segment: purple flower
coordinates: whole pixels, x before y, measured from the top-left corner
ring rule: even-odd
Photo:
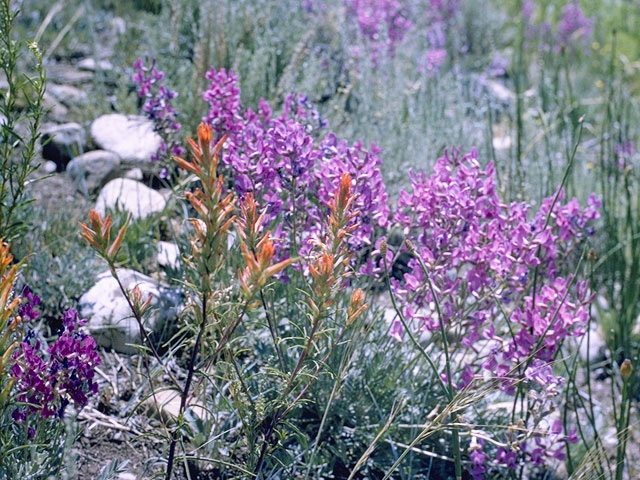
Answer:
[[[236,132],[240,129],[242,120],[240,112],[241,107],[240,96],[240,89],[238,85],[238,79],[231,70],[228,73],[223,67],[219,70],[213,68],[206,74],[206,78],[211,82],[208,88],[203,93],[203,98],[210,106],[209,113],[202,119],[206,123],[211,124],[219,137],[225,134]]]
[[[476,439],[475,436],[472,440],[470,448],[471,452],[470,459],[472,463],[471,468],[471,473],[474,480],[480,480],[484,478],[484,475],[487,470],[485,464],[487,456],[482,450],[484,441],[481,439]]]
[[[558,49],[572,48],[577,50],[580,46],[584,47],[589,44],[593,33],[593,29],[594,19],[586,17],[582,11],[577,0],[573,0],[564,7],[562,12],[562,16],[558,24]]]
[[[298,94],[289,94],[285,98],[282,114],[275,116],[267,101],[260,100],[258,112],[244,108],[240,101],[240,90],[237,77],[232,71],[212,69],[206,76],[212,82],[204,95],[210,106],[209,115],[204,119],[212,124],[218,135],[228,135],[221,161],[227,177],[234,179],[235,190],[241,197],[252,191],[257,202],[266,209],[265,221],[274,232],[278,258],[283,259],[294,253],[303,255],[310,251],[312,239],[323,233],[320,229],[328,207],[342,174],[349,172],[354,182],[355,206],[360,214],[351,223],[357,227],[350,238],[351,247],[356,251],[375,243],[377,231],[388,226],[389,214],[387,196],[380,169],[379,149],[373,144],[367,149],[359,142],[351,146],[330,133],[323,138],[318,138],[328,125],[308,97]]]
[[[131,79],[138,85],[138,96],[144,100],[142,109],[148,118],[153,121],[155,131],[161,136],[163,140],[157,152],[152,155],[151,161],[155,163],[161,161],[168,162],[170,155],[180,155],[183,150],[180,137],[181,124],[177,120],[179,115],[171,103],[179,94],[175,91],[171,90],[161,83],[164,78],[164,73],[155,67],[155,61],[152,62],[150,67],[145,67],[142,59],[138,59],[134,64],[135,73]],[[169,172],[164,166],[163,171]]]
[[[373,63],[377,65],[380,56],[385,49],[389,55],[393,56],[397,47],[404,39],[407,32],[412,26],[406,7],[398,0],[344,0],[348,15],[355,18],[360,33],[369,44]]]
[[[563,204],[564,192],[545,199],[537,212],[524,203],[505,204],[499,197],[492,163],[481,168],[475,149],[463,156],[456,149],[448,151],[436,162],[432,176],[410,172],[411,190],[401,191],[394,217],[413,246],[414,257],[409,260],[408,271],[401,280],[392,279],[392,288],[400,301],[405,318],[418,328],[436,330],[440,328],[437,300],[443,321],[461,334],[460,347],[482,355],[480,362],[467,364],[451,381],[459,388],[465,388],[481,370],[499,381],[505,393],[513,395],[518,379],[543,391],[546,399],[555,396],[564,379],[554,374],[551,363],[565,338],[583,335],[588,321],[588,307],[593,299],[587,282],[561,275],[562,261],[590,232],[590,225],[599,215],[600,202],[592,196],[583,208],[575,198]],[[555,422],[552,434],[544,443],[537,438],[526,453],[533,464],[542,464],[550,458],[560,458],[565,450]],[[513,451],[503,449],[498,451],[498,462],[513,468],[517,457]],[[495,323],[500,321],[508,308],[510,312],[508,335],[497,335]],[[481,453],[474,453],[473,478],[482,478]],[[401,339],[402,327],[394,324],[390,336]],[[535,294],[529,272],[538,268]],[[519,365],[527,365],[521,379],[517,378]],[[422,263],[430,274],[428,281]],[[428,282],[437,294],[435,298]]]
[[[34,334],[28,334],[20,344],[12,358],[14,363],[10,371],[15,380],[16,401],[27,404],[23,407],[18,407],[11,415],[16,422],[25,422],[30,415],[37,414],[42,418],[62,417],[66,406],[72,401],[80,409],[88,402],[87,394],[96,394],[98,389],[94,379],[95,368],[101,363],[95,340],[79,329],[86,321],[79,319],[76,310],[68,310],[62,315],[63,330],[59,337],[46,351],[42,349],[40,341],[34,339]]]
[[[38,318],[39,314],[35,308],[41,303],[41,299],[36,295],[32,293],[29,286],[25,284],[20,296],[27,301],[19,307],[19,313],[24,321],[32,321]]]
[[[392,324],[389,334],[389,335],[397,341],[401,343],[403,342],[404,330],[403,326],[400,320],[395,320]]]
[[[447,51],[443,48],[430,48],[424,55],[419,62],[418,71],[422,73],[433,74],[438,72],[446,60],[447,56]]]

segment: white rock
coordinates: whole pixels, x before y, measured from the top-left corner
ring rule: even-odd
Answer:
[[[134,179],[132,180],[142,181],[144,177],[143,173],[141,169],[136,167],[130,170],[125,174],[125,178]]]
[[[82,317],[88,320],[88,329],[100,345],[124,353],[134,353],[138,350],[132,345],[139,345],[141,341],[138,323],[133,316],[129,306],[116,281],[108,270],[98,275],[96,283],[79,299],[79,306]],[[152,294],[151,307],[151,313],[145,321],[145,327],[148,332],[158,331],[167,321],[173,321],[177,316],[180,297],[176,291],[161,286],[150,277],[130,269],[118,269],[118,275],[125,289],[131,290],[137,285],[140,289],[143,299]]]
[[[135,474],[128,472],[123,472],[118,474],[117,480],[137,480],[137,476]]]
[[[589,360],[591,362],[595,362],[602,358],[605,354],[606,348],[606,343],[597,327],[593,323],[589,333],[588,343],[586,334],[582,340],[579,349],[579,355],[583,361]]]
[[[77,63],[77,68],[81,70],[93,72],[100,71],[109,71],[113,69],[112,63],[108,60],[101,60],[97,61],[93,58],[85,58]]]
[[[179,416],[181,399],[180,398],[180,392],[172,389],[157,390],[154,396],[150,396],[147,400],[147,404],[153,413],[158,413],[158,411],[165,420],[175,419]],[[208,412],[200,406],[196,405],[191,405],[187,408],[200,418],[205,420],[209,417]]]
[[[499,151],[502,150],[506,150],[510,148],[512,144],[512,141],[510,136],[498,136],[493,138],[493,145],[494,149]]]
[[[157,151],[161,143],[161,137],[153,131],[153,123],[144,117],[118,114],[108,114],[98,118],[91,124],[91,136],[94,142],[99,148],[117,153],[123,161],[150,161],[151,156]]]
[[[166,201],[162,195],[156,191],[135,180],[124,178],[120,178],[109,181],[102,189],[97,199],[95,208],[103,217],[108,209],[114,210],[118,209],[132,214],[133,218],[144,218],[153,213],[160,212],[165,208]]]
[[[113,17],[110,21],[110,25],[113,33],[116,35],[121,35],[125,33],[126,31],[126,24],[125,20],[121,17]]]
[[[163,241],[158,242],[158,251],[157,258],[158,264],[164,267],[168,267],[176,270],[179,266],[180,251],[178,246],[174,243]]]
[[[76,157],[69,162],[66,169],[71,178],[76,184],[78,189],[86,194],[95,192],[102,187],[110,175],[114,175],[120,163],[120,159],[115,153],[103,150],[95,150]]]
[[[491,80],[486,83],[491,93],[493,94],[494,98],[503,104],[508,105],[515,101],[515,93],[509,90],[506,86],[500,82],[495,80]]]

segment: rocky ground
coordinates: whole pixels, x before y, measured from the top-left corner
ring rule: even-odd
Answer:
[[[119,36],[126,30],[123,19],[115,18],[100,33],[98,56],[89,56],[90,48],[79,45],[76,50],[48,60],[46,67],[48,78],[45,106],[48,110],[42,130],[41,168],[34,174],[31,193],[35,201],[33,208],[48,211],[63,209],[74,212],[81,220],[92,207],[104,215],[107,210],[121,210],[136,219],[143,219],[164,210],[171,193],[168,189],[147,187],[154,173],[150,158],[157,150],[161,140],[146,117],[115,113],[99,115],[87,122],[87,105],[97,83],[103,82],[107,91],[116,89],[114,82],[129,78],[114,67],[111,59]],[[77,479],[93,479],[113,459],[121,460],[120,479],[149,478],[162,470],[163,455],[166,450],[166,437],[148,434],[163,431],[165,420],[177,412],[180,400],[172,391],[161,391],[151,398],[140,355],[132,345],[140,342],[138,327],[130,315],[129,308],[117,285],[108,272],[104,271],[86,280],[88,287],[76,305],[83,317],[88,319],[87,327],[101,346],[102,365],[98,368],[100,392],[79,414],[78,441],[74,450]],[[149,320],[149,328],[157,331],[176,318],[182,298],[179,290],[167,286],[161,270],[152,277],[131,269],[122,269],[119,274],[126,288],[140,287],[143,293],[153,295],[154,314]],[[179,253],[176,243],[161,241],[154,246],[157,252],[156,264],[161,269],[178,267]],[[162,376],[156,380],[156,389],[162,390],[163,380]],[[198,478],[207,478],[207,472],[200,472]],[[180,366],[174,365],[172,370],[180,372]]]

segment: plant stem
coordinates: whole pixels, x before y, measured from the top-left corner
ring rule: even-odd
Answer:
[[[207,325],[207,310],[208,292],[204,291],[202,297],[202,316],[199,330],[192,351],[190,358],[187,376],[184,388],[182,391],[178,418],[178,422],[182,421],[195,369],[196,362],[200,345]],[[167,462],[166,480],[170,480],[174,461],[175,449],[179,438],[178,431],[178,426],[172,431],[171,440]]]
[[[276,329],[275,331],[275,326],[268,309],[264,294],[262,289],[260,289],[260,297],[267,321],[278,359],[281,370],[283,373],[286,372],[283,356],[278,343]]]
[[[445,358],[446,371],[448,387],[448,394],[450,403],[454,399],[452,378],[451,371],[451,366],[446,328],[444,323],[444,319],[441,312],[439,301],[434,288],[425,264],[420,256],[416,255],[423,271],[433,298],[438,316],[442,338]],[[462,480],[461,459],[459,433],[457,428],[452,428],[453,445],[454,453],[455,470],[456,480]]]

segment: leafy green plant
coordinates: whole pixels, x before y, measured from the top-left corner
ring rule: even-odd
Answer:
[[[38,165],[34,162],[40,143],[40,126],[44,114],[43,99],[46,86],[46,76],[42,62],[42,55],[36,43],[30,43],[29,47],[34,63],[32,75],[21,74],[20,54],[22,50],[22,44],[12,37],[13,26],[19,11],[13,11],[10,0],[3,0],[0,4],[0,68],[4,74],[6,85],[3,89],[0,104],[0,238],[10,241],[22,234],[27,227],[17,214],[29,204],[26,194],[26,187],[29,175],[36,171]]]

